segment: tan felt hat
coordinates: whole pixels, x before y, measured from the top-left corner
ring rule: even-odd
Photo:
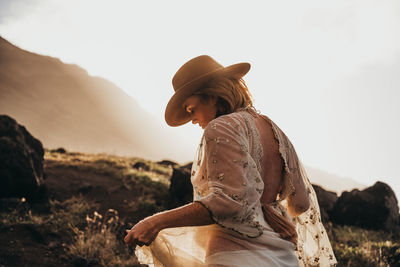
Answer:
[[[241,63],[235,64],[225,67],[220,64],[208,55],[202,55],[188,61],[177,71],[172,80],[172,82],[175,93],[168,102],[165,112],[165,120],[169,126],[180,126],[190,121],[190,115],[182,106],[184,101],[205,84],[214,78],[221,76],[240,78],[248,72],[250,68],[250,63]]]

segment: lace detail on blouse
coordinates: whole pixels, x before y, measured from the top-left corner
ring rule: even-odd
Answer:
[[[310,200],[310,208],[305,212],[294,218],[293,221],[296,225],[298,236],[298,244],[296,252],[299,261],[300,267],[305,266],[335,266],[337,262],[326,231],[321,221],[320,211],[315,191],[308,179],[305,170],[300,162],[300,170],[303,175]]]
[[[295,187],[294,187],[292,175],[299,171],[296,162],[289,162],[289,158],[288,151],[295,151],[292,149],[292,145],[284,134],[274,122],[266,116],[262,116],[267,119],[271,125],[273,130],[274,136],[277,141],[279,145],[279,153],[284,163],[284,167],[283,186],[282,185],[283,190],[279,194],[278,199],[282,201],[291,194],[295,194]],[[296,157],[297,159],[297,154]]]
[[[256,127],[255,124],[254,120],[250,117],[248,116],[252,116],[256,118],[257,115],[248,110],[244,110],[248,112],[243,112],[246,122],[250,131],[248,135],[251,141],[252,147],[252,154],[255,160],[257,167],[258,172],[261,173],[262,168],[261,167],[261,161],[263,154],[263,149],[261,143],[260,136]]]

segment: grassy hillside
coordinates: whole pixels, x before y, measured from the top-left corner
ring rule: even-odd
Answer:
[[[166,209],[170,206],[168,191],[172,168],[139,158],[118,157],[104,154],[62,153],[46,150],[44,162],[49,199],[47,204],[30,205],[18,199],[12,203],[3,204],[0,214],[0,237],[2,241],[0,247],[0,266],[139,266],[133,250],[122,242],[125,230],[141,219],[155,212]],[[400,258],[400,242],[399,233],[393,234],[376,231],[369,231],[354,227],[325,224],[340,266],[399,266]],[[149,168],[136,169],[132,166],[139,161]]]

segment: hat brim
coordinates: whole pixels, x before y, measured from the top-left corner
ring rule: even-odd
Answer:
[[[165,120],[169,126],[176,127],[184,124],[190,121],[190,116],[188,112],[182,107],[183,102],[200,88],[202,85],[216,77],[222,76],[240,78],[244,76],[250,69],[250,63],[239,63],[232,65],[216,70],[199,77],[197,79],[193,80],[179,88],[171,98],[168,103],[165,112]]]

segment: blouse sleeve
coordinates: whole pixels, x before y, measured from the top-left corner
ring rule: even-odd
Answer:
[[[221,226],[225,227],[251,237],[255,237],[262,234],[262,228],[260,224],[256,219],[255,211],[263,190],[263,183],[254,160],[250,155],[247,129],[241,125],[228,120],[218,119],[211,122],[205,130],[203,138],[204,142],[204,155],[205,173],[207,180],[205,190],[194,200],[200,203],[208,209],[214,221]]]

